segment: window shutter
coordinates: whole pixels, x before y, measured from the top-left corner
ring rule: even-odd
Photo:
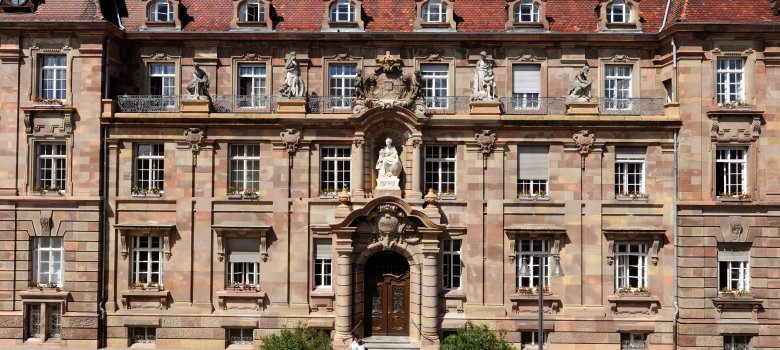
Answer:
[[[718,257],[718,261],[749,261],[749,255],[750,247],[743,244],[719,244]]]
[[[259,238],[228,238],[229,262],[259,262],[260,253]]]
[[[315,239],[315,259],[332,259],[332,243],[330,239]]]
[[[513,72],[513,93],[540,93],[541,88],[540,77],[540,65],[532,64],[516,64],[512,66]]]
[[[521,146],[518,153],[519,157],[519,179],[524,180],[545,180],[548,178],[549,156],[549,148],[546,146]]]
[[[616,160],[621,161],[640,161],[645,159],[646,149],[642,147],[621,147],[616,149]]]

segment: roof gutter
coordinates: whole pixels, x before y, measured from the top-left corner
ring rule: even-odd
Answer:
[[[671,3],[671,0],[667,0],[667,3],[663,19],[662,24],[659,29],[659,33],[663,31],[666,25],[668,17],[668,15]]]

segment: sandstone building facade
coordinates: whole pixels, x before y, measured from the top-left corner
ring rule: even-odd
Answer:
[[[401,336],[408,347],[431,349],[468,321],[486,324],[523,349],[599,349],[751,349],[780,347],[777,258],[780,254],[778,157],[774,108],[780,47],[774,1],[734,4],[728,1],[594,0],[363,0],[238,0],[0,1],[0,56],[4,94],[0,116],[2,225],[0,229],[0,342],[3,346],[126,347],[234,349],[256,347],[264,335],[301,323],[330,334],[337,349],[345,347],[351,334]],[[538,292],[545,294],[543,335],[537,333]],[[539,252],[554,253],[540,270]],[[530,265],[530,277],[520,274],[523,263]]]

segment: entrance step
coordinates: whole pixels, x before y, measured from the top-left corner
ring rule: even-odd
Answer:
[[[369,350],[385,349],[406,350],[418,350],[420,349],[419,345],[410,344],[410,339],[406,336],[372,336],[364,339],[365,347]]]

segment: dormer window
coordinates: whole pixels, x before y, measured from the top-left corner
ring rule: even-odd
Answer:
[[[150,22],[173,22],[174,16],[174,9],[172,4],[166,0],[157,0],[150,6],[149,19]]]
[[[355,22],[355,7],[350,0],[338,0],[331,6],[330,15],[330,22]]]
[[[628,23],[630,16],[630,9],[623,0],[616,0],[607,6],[607,19],[608,23]]]
[[[248,0],[240,6],[239,15],[239,20],[242,22],[263,22],[265,15],[265,9],[264,5],[257,0]]]
[[[539,7],[531,0],[522,0],[519,4],[515,6],[515,22],[528,23],[534,23],[539,22]]]
[[[423,22],[434,23],[441,23],[447,21],[447,6],[440,0],[430,0],[422,6],[422,18]]]

